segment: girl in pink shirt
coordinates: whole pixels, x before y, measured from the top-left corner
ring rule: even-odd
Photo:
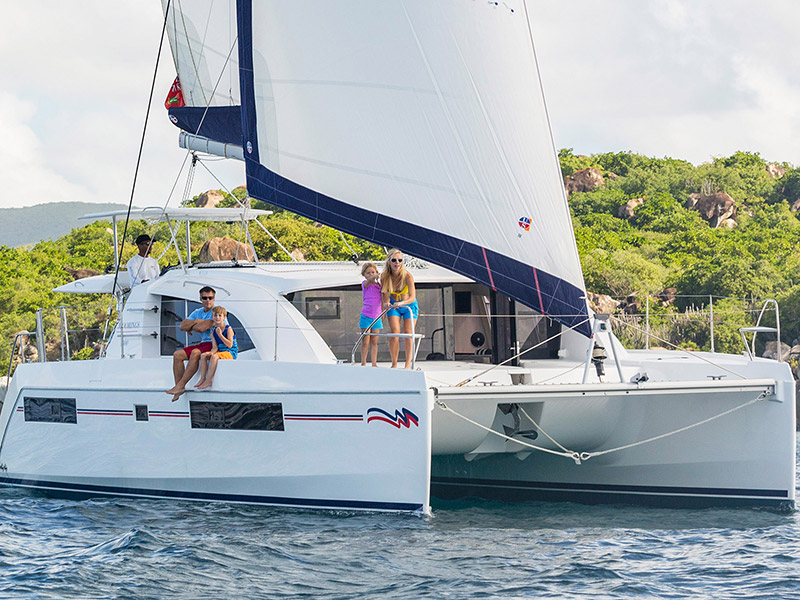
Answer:
[[[362,366],[366,366],[368,347],[371,355],[372,366],[377,368],[378,338],[374,335],[370,335],[382,329],[382,320],[377,320],[373,325],[373,321],[381,315],[382,309],[381,287],[378,270],[374,263],[368,262],[362,266],[361,273],[365,279],[362,283],[363,304],[359,321],[359,327],[362,332],[368,332],[361,346]]]

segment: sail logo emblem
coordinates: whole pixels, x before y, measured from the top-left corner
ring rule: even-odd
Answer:
[[[418,417],[412,412],[405,408],[401,410],[395,410],[394,415],[379,408],[374,407],[367,410],[367,422],[379,421],[387,423],[399,429],[403,426],[408,429],[411,424],[418,427]]]
[[[531,219],[527,217],[524,216],[519,219],[518,223],[520,227],[521,228],[525,231],[530,231],[531,223]]]

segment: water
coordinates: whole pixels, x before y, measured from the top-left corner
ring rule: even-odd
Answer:
[[[431,519],[392,515],[306,512],[236,505],[118,499],[71,501],[27,496],[16,490],[0,491],[0,598],[326,598],[637,598],[800,598],[800,514],[748,509],[673,510],[631,507],[544,503],[505,504],[482,502],[437,503]]]

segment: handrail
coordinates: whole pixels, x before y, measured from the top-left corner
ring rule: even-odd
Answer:
[[[356,352],[362,340],[365,336],[407,338],[414,339],[412,358],[412,363],[411,368],[414,369],[417,355],[421,344],[421,340],[424,339],[424,335],[415,333],[414,319],[412,318],[412,334],[400,333],[368,333],[374,324],[381,320],[386,313],[395,307],[391,305],[383,310],[380,315],[373,320],[363,331],[356,342],[351,353],[351,364],[355,364],[355,358]]]
[[[26,336],[36,335],[35,332],[22,331],[16,334],[12,343],[12,347],[7,375],[7,380],[10,380],[12,367],[13,366],[14,354],[16,350],[18,341],[21,337]],[[21,361],[24,362],[24,350],[21,353]],[[19,348],[22,348],[21,343]]]
[[[779,310],[778,304],[775,299],[766,299],[754,327],[745,327],[738,329],[741,335],[745,345],[746,350],[751,359],[755,358],[757,333],[776,333],[776,361],[782,362],[781,340]],[[776,327],[767,327],[759,325],[763,316],[769,304],[774,306],[776,322]],[[747,343],[746,333],[753,333],[751,344]]]

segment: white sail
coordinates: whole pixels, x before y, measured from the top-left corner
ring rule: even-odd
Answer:
[[[185,107],[179,101],[169,107],[169,119],[182,130],[220,143],[241,146],[240,86],[239,81],[236,8],[235,0],[161,0],[166,15],[168,35]]]
[[[345,0],[333,3],[310,0],[244,0],[239,3],[242,88],[249,192],[254,196],[379,243],[394,246],[470,276],[550,315],[581,317],[586,314],[583,280],[561,177],[542,94],[527,16],[522,2],[499,3],[471,0]]]
[[[167,16],[167,30],[176,70],[180,81],[186,105],[195,107],[239,105],[238,53],[236,47],[237,32],[235,0],[172,0],[169,4],[169,12]],[[167,0],[162,0],[163,10],[167,10]]]

